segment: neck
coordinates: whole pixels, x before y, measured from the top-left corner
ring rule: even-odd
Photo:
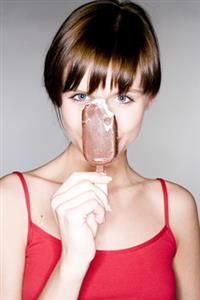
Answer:
[[[68,176],[73,172],[77,171],[78,172],[95,172],[96,168],[88,163],[79,149],[71,143],[70,143],[66,150],[59,156],[60,164],[58,165],[62,166],[60,169],[61,172],[59,177],[61,181],[61,182],[65,181]],[[106,166],[105,169],[107,175],[112,177],[114,181],[112,181],[114,185],[118,186],[125,183],[125,182],[130,183],[130,174],[133,173],[128,163],[127,156],[127,151],[124,151],[118,155],[116,159],[115,158],[111,164]],[[66,165],[66,172],[62,167]]]

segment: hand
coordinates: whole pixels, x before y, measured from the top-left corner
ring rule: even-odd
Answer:
[[[95,245],[95,239],[98,228],[98,224],[104,223],[106,211],[111,211],[108,201],[107,194],[99,187],[94,184],[104,184],[107,188],[107,184],[113,179],[111,177],[95,172],[74,172],[61,186],[53,196],[51,202],[52,208],[56,215],[60,230],[62,245],[62,259],[67,256],[68,260],[70,259],[88,263],[94,258],[96,250]]]

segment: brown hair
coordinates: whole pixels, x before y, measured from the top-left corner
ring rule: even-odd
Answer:
[[[161,71],[157,38],[149,17],[142,7],[129,1],[109,0],[96,0],[85,4],[74,10],[63,23],[57,32],[47,53],[45,61],[44,76],[45,86],[51,100],[57,108],[61,106],[62,102],[61,96],[64,91],[76,89],[88,68],[88,66],[92,64],[90,76],[88,94],[92,93],[101,83],[104,87],[109,63],[112,63],[112,85],[117,86],[120,94],[124,93],[129,89],[133,82],[135,77],[137,66],[141,71],[141,87],[145,93],[153,97],[159,92],[161,77]],[[64,70],[68,69],[64,79]]]

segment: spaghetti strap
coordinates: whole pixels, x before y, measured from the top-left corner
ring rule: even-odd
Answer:
[[[19,177],[22,184],[23,189],[25,197],[26,204],[28,215],[28,220],[29,224],[32,223],[31,215],[30,204],[30,197],[27,184],[25,179],[22,173],[18,171],[14,171],[13,174],[15,174]]]
[[[168,228],[169,226],[169,219],[168,204],[168,193],[166,185],[165,180],[161,178],[157,178],[160,182],[162,187],[164,202],[164,208],[165,220],[165,224]]]

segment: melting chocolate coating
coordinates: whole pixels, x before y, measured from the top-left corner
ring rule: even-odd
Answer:
[[[98,165],[105,165],[111,162],[116,156],[118,151],[117,134],[117,124],[115,116],[109,111],[104,101],[100,101],[96,100],[96,102],[93,102],[85,106],[82,112],[82,131],[83,149],[83,153],[86,160],[93,166]]]

